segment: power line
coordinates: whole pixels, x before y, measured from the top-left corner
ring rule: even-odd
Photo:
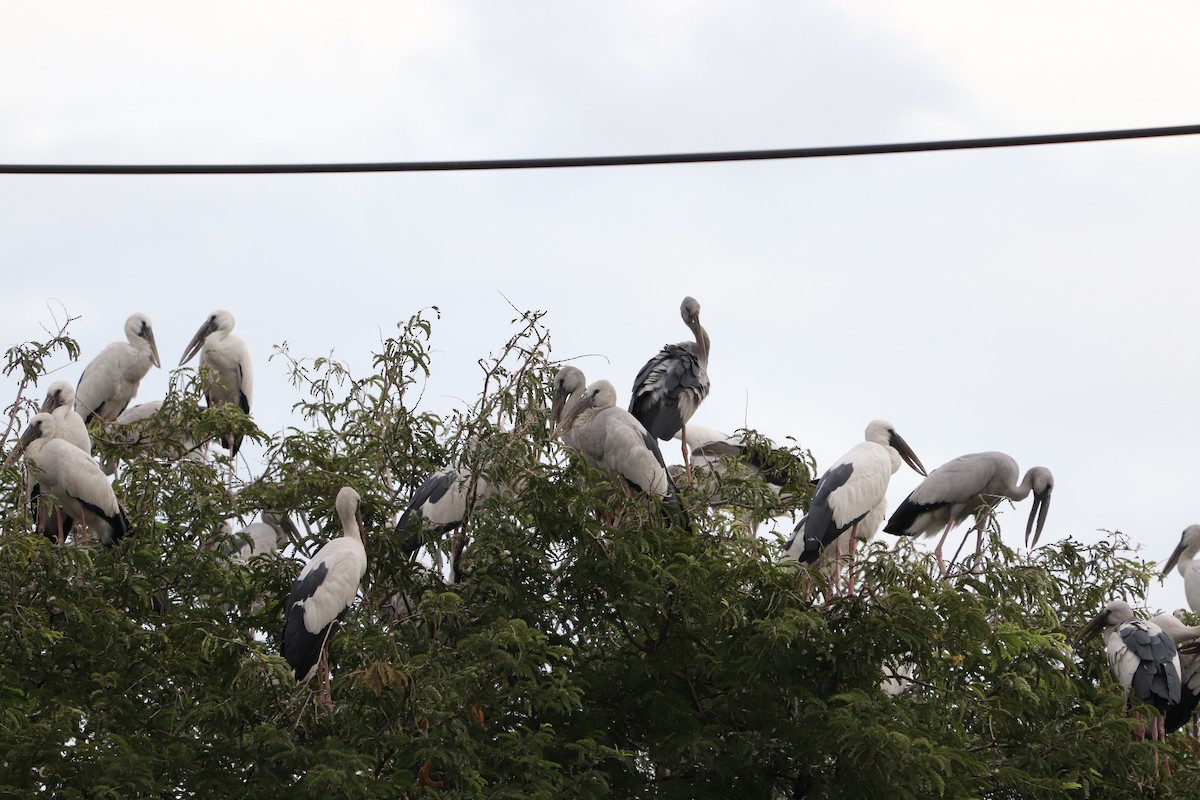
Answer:
[[[403,162],[298,164],[153,165],[0,165],[0,174],[64,174],[125,175],[339,173],[504,170],[748,161],[831,157],[1058,144],[1193,135],[1200,133],[1200,125],[1091,132],[868,145],[763,150],[616,156]]]

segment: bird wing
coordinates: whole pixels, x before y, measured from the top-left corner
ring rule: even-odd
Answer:
[[[937,533],[953,519],[955,525],[961,524],[979,505],[981,493],[989,486],[996,473],[996,462],[985,454],[968,454],[954,459],[936,469],[901,503],[888,521],[884,531],[898,535],[928,535]]]
[[[696,343],[685,343],[667,345],[645,364],[635,379],[629,411],[655,437],[664,441],[672,438],[692,416],[709,391],[709,381],[705,365],[700,358]]]
[[[623,410],[614,407],[603,410],[596,418],[604,433],[603,466],[619,476],[640,491],[662,497],[668,494],[670,485],[661,451],[654,440],[636,419]]]
[[[1120,645],[1116,645],[1117,636],[1111,637],[1108,644],[1110,667],[1114,661],[1114,645],[1121,672],[1117,674],[1123,685],[1130,687],[1138,698],[1164,710],[1168,704],[1179,702],[1181,694],[1180,669],[1176,646],[1171,637],[1154,624],[1144,620],[1134,620],[1118,626],[1116,633],[1119,637]],[[1125,648],[1126,654],[1119,653],[1121,645]]]
[[[123,381],[119,367],[121,342],[106,346],[85,368],[76,387],[75,408],[88,423],[97,412],[107,419],[114,419],[123,409],[106,408],[105,404],[118,394],[120,385]]]
[[[311,634],[319,633],[331,622],[345,612],[357,595],[359,584],[366,570],[366,558],[362,543],[354,539],[340,537],[324,545],[307,564],[294,584],[288,599],[287,610],[289,616],[297,611],[301,613],[304,628]]]
[[[1185,725],[1200,702],[1200,654],[1193,653],[1179,656],[1181,669],[1181,693],[1179,702],[1168,706],[1165,713],[1164,725],[1166,733],[1170,733]]]

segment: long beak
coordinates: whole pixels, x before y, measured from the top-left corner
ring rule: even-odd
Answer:
[[[1106,612],[1101,612],[1084,627],[1075,641],[1075,647],[1078,648],[1087,641],[1096,636],[1104,628],[1104,622],[1107,617]]]
[[[39,412],[49,413],[62,404],[61,395],[56,393],[54,394],[48,394],[43,403],[39,409]]]
[[[150,345],[153,366],[161,369],[161,362],[155,338],[152,330],[147,329],[144,337]]]
[[[206,320],[189,343],[179,363],[180,367],[192,359],[201,348],[207,336],[216,329]]]
[[[889,442],[893,448],[895,448],[905,462],[915,471],[923,477],[929,476],[919,459],[904,439],[899,434],[892,432]]]
[[[1170,556],[1160,575],[1165,578],[1175,566],[1184,549],[1184,544],[1182,539]]]
[[[1050,493],[1046,491],[1044,495],[1035,495],[1027,524],[1026,535],[1026,545],[1028,549],[1036,546],[1044,526],[1050,502]],[[1033,531],[1032,543],[1030,543],[1030,535]],[[1035,516],[1036,514],[1036,531],[1034,528]]]
[[[560,416],[562,415],[566,401],[569,395],[562,389],[556,389],[555,391],[550,413],[550,418],[552,423],[557,426],[560,420]]]
[[[579,398],[574,404],[570,406],[551,434],[551,439],[560,437],[568,431],[573,425],[585,406],[588,398],[587,393]]]
[[[31,430],[27,430],[20,438],[14,448],[9,454],[5,460],[4,465],[5,467],[9,466],[16,461],[34,439],[35,437]]]

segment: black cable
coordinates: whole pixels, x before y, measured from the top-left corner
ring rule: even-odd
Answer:
[[[646,155],[417,162],[367,163],[178,165],[0,165],[0,174],[86,174],[109,175],[219,174],[343,173],[502,170],[718,162],[811,158],[1023,146],[1193,135],[1200,133],[1200,125],[1180,126],[1077,133],[871,145],[860,145],[787,149]]]

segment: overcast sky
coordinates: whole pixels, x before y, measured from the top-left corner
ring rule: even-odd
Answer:
[[[165,365],[144,380],[137,401],[160,398],[186,343],[212,309],[229,308],[256,361],[255,418],[267,432],[281,428],[296,397],[271,349],[286,340],[296,355],[339,357],[364,371],[383,334],[424,306],[440,306],[428,407],[447,411],[480,390],[477,359],[497,350],[512,331],[510,306],[546,310],[557,358],[600,353],[574,363],[626,392],[639,368],[663,343],[688,338],[677,309],[685,293],[697,297],[712,341],[711,392],[695,421],[730,431],[744,425],[810,447],[821,470],[857,442],[871,418],[889,418],[930,469],[962,453],[996,449],[1055,471],[1056,487],[1044,539],[1097,539],[1104,529],[1128,532],[1147,560],[1165,561],[1185,526],[1200,520],[1200,430],[1197,426],[1196,186],[1200,185],[1200,138],[1181,138],[979,151],[750,163],[477,173],[190,177],[0,176],[0,246],[9,312],[0,319],[0,345],[37,338],[60,306],[72,315],[85,362],[116,338],[133,310],[151,316]],[[0,163],[252,163],[446,160],[757,149],[1021,135],[1200,123],[1200,8],[1189,2],[842,2],[306,3],[237,1],[198,4],[54,2],[10,5],[0,20]],[[1177,574],[1149,594],[1151,607],[1185,606]],[[1010,545],[1021,541],[1028,501],[1000,519]],[[888,491],[893,509],[920,479],[902,468]],[[83,366],[62,363],[58,376],[75,381]]]

